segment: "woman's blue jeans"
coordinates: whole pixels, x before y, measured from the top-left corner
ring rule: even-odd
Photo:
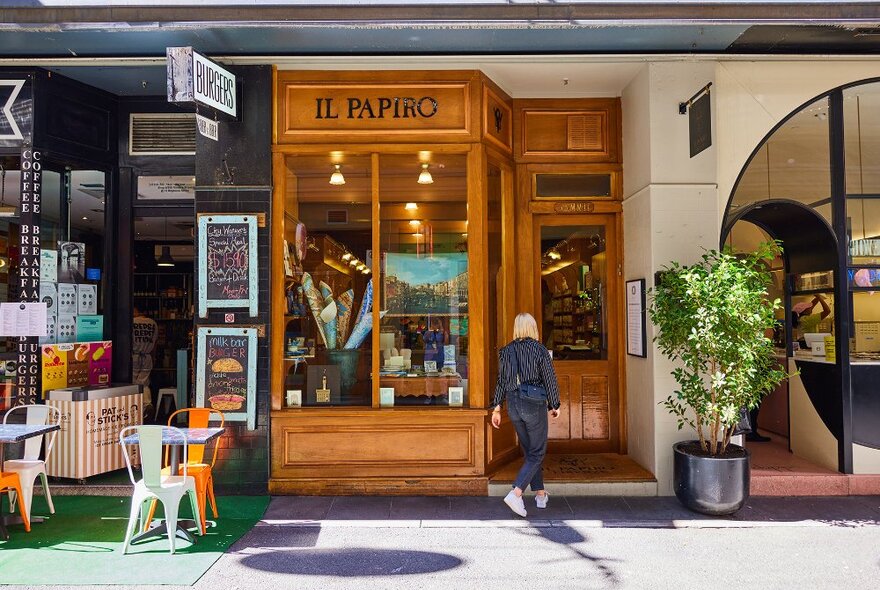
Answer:
[[[518,390],[507,394],[508,414],[515,428],[525,459],[513,485],[524,491],[530,484],[532,491],[544,490],[542,467],[542,463],[546,454],[548,433],[548,411],[546,401],[533,400],[520,395]]]

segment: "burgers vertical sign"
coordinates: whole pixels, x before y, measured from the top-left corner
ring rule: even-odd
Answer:
[[[246,421],[249,429],[255,429],[256,401],[256,372],[257,328],[240,328],[199,326],[197,332],[197,369],[196,374],[197,406],[221,410],[228,421]]]

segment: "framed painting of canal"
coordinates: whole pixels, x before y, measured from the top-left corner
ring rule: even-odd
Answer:
[[[258,216],[251,214],[236,214],[232,215],[200,215],[198,219],[199,244],[198,263],[200,276],[199,305],[199,317],[206,318],[208,308],[247,308],[251,317],[256,316],[258,311],[258,296],[257,234]]]
[[[206,407],[222,411],[227,421],[246,421],[249,429],[255,429],[256,400],[257,328],[236,328],[217,326],[199,326],[197,330],[196,399],[196,407]]]

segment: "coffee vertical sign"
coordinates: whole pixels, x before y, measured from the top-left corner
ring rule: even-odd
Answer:
[[[40,228],[42,173],[42,153],[27,142],[21,149],[20,170],[20,229],[18,270],[17,280],[18,302],[38,302],[40,286]],[[18,348],[17,381],[17,404],[36,404],[40,396],[40,359],[38,337],[19,337]]]

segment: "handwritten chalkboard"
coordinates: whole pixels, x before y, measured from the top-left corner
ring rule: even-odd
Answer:
[[[199,266],[200,272],[199,317],[207,317],[208,308],[248,307],[250,316],[257,316],[257,284],[258,276],[256,239],[257,235],[257,217],[253,215],[201,215],[198,220],[199,232]]]
[[[255,429],[257,342],[257,328],[236,328],[199,326],[197,333],[197,359],[196,374],[197,406],[217,409],[223,412],[227,421],[247,421],[249,429]]]

